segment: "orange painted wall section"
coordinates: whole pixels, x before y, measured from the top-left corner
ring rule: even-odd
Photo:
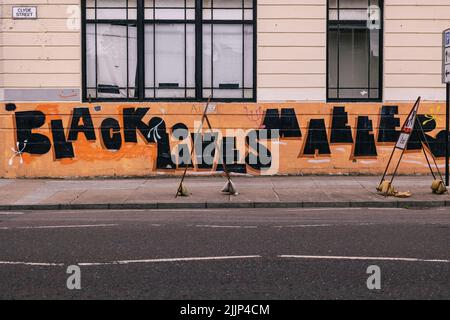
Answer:
[[[183,144],[191,148],[193,144],[192,134],[196,132],[195,123],[201,120],[204,104],[175,103],[109,103],[87,104],[59,103],[18,103],[14,104],[3,104],[0,109],[0,177],[14,178],[57,177],[120,177],[182,174],[184,167],[176,163],[169,165],[171,156],[160,151],[165,147],[172,156],[177,153],[177,146]],[[233,171],[250,175],[278,174],[378,174],[383,172],[395,144],[394,140],[411,109],[413,104],[360,104],[288,103],[222,104],[212,105],[209,111],[209,118],[214,131],[219,132],[216,150],[216,161],[222,150],[224,136],[233,139],[233,132],[226,131],[232,129],[242,129],[233,148],[240,160],[232,163]],[[423,125],[430,147],[426,152],[437,157],[439,165],[443,168],[445,147],[445,105],[437,103],[422,103],[419,110],[419,120]],[[247,153],[258,154],[258,150],[251,149],[246,143],[247,134],[256,130],[274,130],[280,134],[280,138],[258,139],[258,145],[271,151],[271,165],[263,169],[248,165],[245,160]],[[430,172],[421,148],[413,141],[400,167],[400,173],[416,174]],[[215,173],[221,170],[216,164],[209,168],[196,168],[195,163],[189,171],[195,174]],[[174,129],[187,127],[190,134],[182,141],[173,136]]]

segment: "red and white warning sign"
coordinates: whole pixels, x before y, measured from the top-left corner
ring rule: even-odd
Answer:
[[[414,106],[405,123],[402,128],[400,136],[396,145],[396,148],[403,150],[405,150],[409,141],[411,135],[414,129],[418,112],[418,111],[420,104],[419,99]]]

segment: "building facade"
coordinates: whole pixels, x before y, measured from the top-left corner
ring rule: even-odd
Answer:
[[[428,141],[427,153],[435,156],[441,166],[445,156],[445,87],[442,83],[442,31],[450,26],[450,0],[136,0],[3,0],[1,5],[0,64],[0,177],[61,177],[142,176],[180,173],[187,165],[195,175],[222,172],[224,160],[233,172],[252,175],[277,174],[377,174],[383,171],[405,120],[417,98],[423,98],[418,115]],[[422,150],[419,133],[414,131],[400,171],[404,173],[426,173],[428,169]],[[203,111],[209,99],[208,118],[213,130],[200,129]]]

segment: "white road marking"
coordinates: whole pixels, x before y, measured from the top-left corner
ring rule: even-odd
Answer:
[[[0,265],[18,265],[37,266],[64,266],[64,264],[60,263],[44,263],[26,262],[14,262],[4,261],[0,261]]]
[[[0,212],[0,215],[22,215],[25,213],[21,212]]]
[[[17,227],[0,227],[0,230],[5,230],[24,229],[51,229],[70,228],[86,228],[105,227],[109,227],[118,226],[118,224],[100,224],[96,225],[70,225],[50,226],[37,226]]]
[[[205,257],[201,257],[181,258],[159,259],[132,260],[128,260],[118,261],[103,263],[78,263],[79,266],[95,266],[116,265],[136,264],[139,263],[151,263],[174,262],[180,262],[203,261],[207,261],[228,260],[249,259],[253,259],[262,258],[262,256],[256,255],[251,256],[239,256]]]
[[[191,212],[198,213],[199,211],[199,210],[203,213],[204,212],[212,212],[223,211],[227,211],[227,209],[203,209],[204,208],[200,209],[153,209],[143,210],[146,212],[153,212],[157,213],[164,212],[182,212],[180,213]]]
[[[132,264],[155,263],[185,262],[206,261],[234,260],[251,259],[259,259],[263,257],[259,255],[251,255],[249,256],[229,256],[207,257],[176,258],[160,259],[129,260],[95,263],[79,263],[76,265],[85,267],[94,266],[123,265]],[[369,261],[389,261],[412,262],[450,263],[450,260],[440,259],[401,258],[391,257],[363,257],[341,256],[321,256],[299,255],[279,255],[278,258],[291,259],[318,260],[346,260]],[[18,265],[33,266],[56,267],[61,267],[65,265],[64,263],[52,263],[28,262],[0,261],[0,265]]]
[[[259,227],[255,226],[234,226],[216,225],[196,225],[196,227],[201,228],[227,228],[246,229],[255,229]]]
[[[450,260],[429,259],[411,258],[407,258],[385,257],[363,257],[341,256],[319,256],[297,255],[280,255],[279,258],[299,259],[312,260],[316,259],[319,260],[351,260],[374,261],[392,261],[415,262],[424,262],[445,263],[450,263]]]
[[[280,208],[281,211],[286,212],[307,212],[320,211],[318,212],[325,211],[358,211],[362,210],[381,211],[405,211],[408,209],[402,208],[381,208],[383,207],[377,208],[376,207],[370,208],[361,207],[343,208],[336,207],[334,208],[306,208],[286,209]]]
[[[363,210],[374,210],[381,211],[385,210],[383,211],[401,210],[405,210],[407,209],[401,208],[391,208],[393,207],[389,208],[390,207],[385,208],[381,207],[379,208],[373,207],[375,208],[358,208],[356,209]]]
[[[296,225],[276,226],[273,227],[277,228],[307,228],[326,227],[331,227],[350,226],[367,226],[378,225],[375,223],[345,223],[341,224],[321,224],[301,225]]]
[[[319,227],[327,227],[338,226],[334,224],[318,224],[316,225],[294,225],[278,226],[274,226],[274,228],[302,228]]]

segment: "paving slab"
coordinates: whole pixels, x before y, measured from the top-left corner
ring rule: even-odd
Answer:
[[[84,193],[88,191],[87,190],[79,189],[75,189],[71,190],[57,191],[54,193],[49,197],[40,201],[39,204],[43,205],[46,204],[54,205],[63,204],[68,204],[72,203]]]
[[[29,179],[8,180],[0,178],[0,210],[32,210],[87,209],[187,209],[222,208],[290,208],[395,207],[431,207],[450,206],[450,195],[433,195],[430,188],[432,180],[432,176],[398,176],[393,184],[398,191],[412,191],[413,197],[402,199],[381,196],[375,191],[381,177],[369,176],[319,176],[233,177],[239,196],[231,196],[221,191],[226,182],[225,177],[198,177],[188,176],[185,181],[190,197],[174,197],[181,178],[168,177],[139,179],[99,179],[95,180]]]
[[[80,194],[77,198],[70,202],[70,204],[97,204],[124,203],[131,195],[134,190],[132,189],[120,189],[114,190],[108,189],[110,190],[102,189],[86,189],[86,191]]]

